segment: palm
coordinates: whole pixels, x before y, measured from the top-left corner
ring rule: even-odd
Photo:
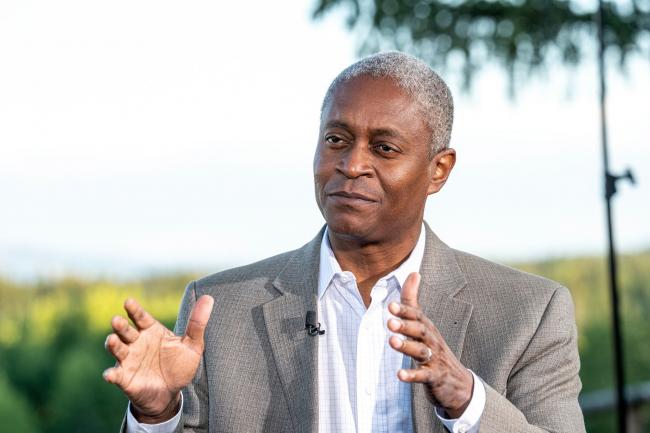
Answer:
[[[195,373],[200,361],[201,355],[184,343],[182,337],[176,336],[161,324],[157,322],[149,328],[140,332],[139,339],[129,346],[129,354],[120,364],[123,370],[123,377],[122,388],[131,402],[144,411],[154,413],[162,411],[164,408],[151,407],[155,402],[164,401],[166,397],[175,395],[190,382]]]
[[[107,370],[104,375],[107,381],[114,383],[123,391],[138,411],[144,414],[160,414],[173,402],[180,390],[192,380],[200,362],[203,350],[203,333],[213,304],[210,297],[198,301],[191,314],[187,332],[184,336],[177,336],[148,314],[134,301],[126,301],[125,308],[136,326],[137,330],[129,325],[125,318],[117,317],[113,319],[113,327],[117,335],[111,335],[107,340],[107,347],[118,361],[115,367]]]

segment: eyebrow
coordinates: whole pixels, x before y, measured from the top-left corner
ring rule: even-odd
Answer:
[[[351,129],[348,124],[342,121],[334,120],[330,120],[332,121],[328,121],[325,125],[326,128],[338,128],[347,129],[347,130]]]
[[[397,130],[386,128],[380,128],[378,129],[373,129],[372,131],[373,135],[377,135],[389,137],[394,138],[403,139],[404,137]]]
[[[398,132],[397,130],[389,128],[379,128],[371,130],[372,135],[375,136],[379,135],[393,138],[404,139],[403,135]],[[325,128],[339,128],[349,130],[353,129],[346,122],[338,120],[332,120],[325,123]]]

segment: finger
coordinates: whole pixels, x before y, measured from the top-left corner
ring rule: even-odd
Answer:
[[[388,307],[390,313],[394,315],[398,318],[422,322],[430,330],[431,338],[432,340],[439,339],[443,339],[438,329],[432,321],[424,314],[420,308],[413,307],[406,305],[392,302]],[[389,322],[389,328],[395,332],[398,332],[391,327]]]
[[[139,330],[143,330],[148,328],[155,323],[155,319],[138,304],[138,302],[133,299],[127,299],[124,304],[124,307],[128,315]]]
[[[410,357],[420,363],[425,363],[431,361],[432,353],[431,349],[428,346],[421,342],[412,340],[403,340],[396,336],[389,337],[389,343],[392,348]]]
[[[128,346],[121,341],[119,337],[115,334],[110,334],[107,338],[105,342],[105,346],[106,350],[110,352],[114,356],[118,362],[121,362],[128,356],[129,350]]]
[[[414,272],[407,277],[401,290],[401,303],[409,306],[416,307],[418,306],[418,301],[417,301],[419,285],[421,280],[420,273]]]
[[[429,324],[425,322],[413,320],[389,319],[387,325],[390,330],[411,338],[415,340],[421,341],[427,344],[432,343],[433,337],[433,333],[429,326]]]
[[[390,313],[397,317],[404,319],[421,321],[426,323],[430,321],[428,319],[419,307],[415,307],[408,305],[395,302],[391,302],[388,307]]]
[[[399,369],[397,375],[400,381],[411,383],[416,383],[433,384],[436,380],[435,373],[429,368],[420,368],[416,369]]]
[[[128,320],[120,316],[114,316],[111,321],[111,325],[113,329],[119,338],[125,343],[129,344],[135,342],[139,336],[139,332],[129,324]]]
[[[123,371],[121,367],[117,366],[106,369],[102,374],[103,378],[106,382],[115,384],[120,386],[122,379],[123,375]]]
[[[214,300],[210,295],[202,295],[197,301],[190,314],[190,315],[183,340],[189,344],[192,349],[199,353],[203,353],[204,341],[203,343],[204,333],[213,308]]]

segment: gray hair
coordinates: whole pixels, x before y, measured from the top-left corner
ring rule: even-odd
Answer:
[[[346,68],[332,81],[325,95],[321,109],[321,117],[327,105],[331,102],[334,92],[339,85],[355,77],[365,75],[381,78],[390,78],[411,97],[418,106],[428,127],[432,133],[430,147],[430,157],[449,146],[453,121],[453,101],[451,93],[445,82],[423,61],[413,56],[401,52],[389,51],[371,55],[360,60]]]

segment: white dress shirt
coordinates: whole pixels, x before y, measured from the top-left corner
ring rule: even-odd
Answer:
[[[425,230],[422,229],[417,243],[407,260],[394,271],[379,279],[371,291],[371,302],[367,310],[357,287],[355,276],[350,271],[342,271],[331,248],[326,230],[321,243],[318,291],[318,319],[326,333],[318,338],[318,381],[319,433],[413,433],[413,424],[411,406],[411,385],[397,379],[397,371],[401,368],[410,368],[411,359],[390,347],[387,340],[393,334],[387,327],[387,320],[393,316],[387,309],[389,302],[399,302],[401,287],[410,273],[419,271],[425,248]],[[485,388],[480,379],[472,372],[474,379],[474,390],[469,406],[459,419],[445,419],[443,411],[436,409],[436,415],[451,433],[477,433],[485,402]],[[180,412],[172,419],[164,423],[152,425],[138,423],[127,409],[127,433],[172,433],[180,420]]]

